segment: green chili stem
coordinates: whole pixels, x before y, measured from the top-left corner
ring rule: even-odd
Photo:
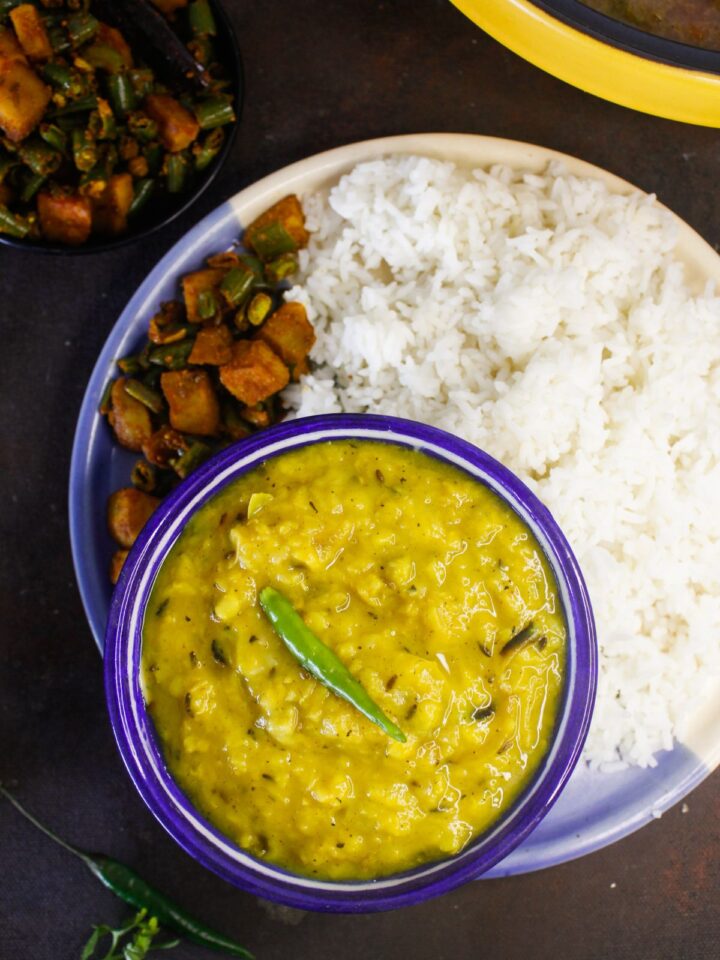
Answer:
[[[303,667],[337,695],[344,699],[396,741],[406,742],[406,736],[384,713],[331,649],[327,646],[310,630],[287,598],[273,588],[267,586],[259,594],[260,605],[278,636]]]

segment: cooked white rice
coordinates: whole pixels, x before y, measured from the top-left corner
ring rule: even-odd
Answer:
[[[491,453],[520,475],[550,508],[573,545],[588,582],[598,623],[601,663],[598,703],[586,751],[587,760],[608,769],[629,764],[652,765],[654,752],[670,748],[706,682],[720,675],[720,301],[710,294],[692,298],[674,254],[674,222],[651,197],[612,195],[601,182],[567,175],[561,165],[551,165],[542,176],[501,167],[469,171],[421,157],[404,157],[360,164],[326,195],[303,198],[314,238],[303,256],[301,280],[289,297],[304,301],[318,334],[315,372],[289,391],[290,401],[299,416],[341,411],[388,413],[428,422],[462,436]]]

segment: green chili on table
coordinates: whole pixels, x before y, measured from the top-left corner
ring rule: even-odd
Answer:
[[[265,587],[259,594],[260,605],[281,640],[307,671],[336,694],[344,699],[396,741],[405,742],[407,737],[383,712],[372,699],[361,684],[352,675],[333,651],[322,642],[308,627],[287,598],[272,587]]]
[[[22,806],[4,787],[0,786],[0,793],[33,825],[51,839],[81,860],[90,871],[115,895],[129,905],[137,909],[144,909],[158,920],[161,926],[180,934],[188,940],[203,946],[224,951],[233,956],[254,960],[254,955],[237,943],[205,926],[188,914],[171,900],[148,884],[133,870],[120,862],[101,854],[88,853],[66,842],[41,823]]]

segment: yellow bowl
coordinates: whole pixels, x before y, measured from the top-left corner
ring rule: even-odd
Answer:
[[[499,42],[538,67],[588,92],[627,107],[665,118],[712,127],[720,127],[720,52],[707,50],[654,36],[610,19],[573,0],[536,0],[452,0],[455,6]],[[547,7],[559,12],[551,15]]]

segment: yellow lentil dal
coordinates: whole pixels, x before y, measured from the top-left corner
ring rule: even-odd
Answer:
[[[522,790],[548,747],[563,685],[566,631],[554,579],[530,530],[496,495],[462,471],[401,446],[364,441],[318,443],[274,458],[233,482],[196,513],[160,569],[145,615],[142,658],[144,691],[171,773],[199,810],[225,834],[251,854],[303,874],[335,879],[375,878],[455,853],[496,820]],[[322,641],[332,648],[379,706],[408,736],[399,744],[300,668],[258,607],[258,591],[269,584],[283,592]]]

